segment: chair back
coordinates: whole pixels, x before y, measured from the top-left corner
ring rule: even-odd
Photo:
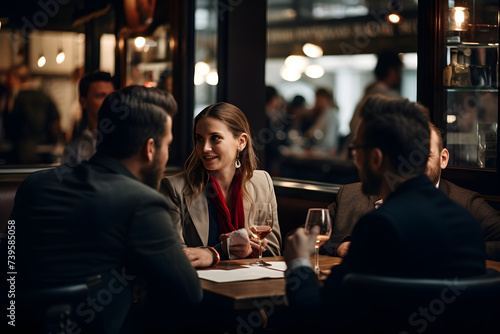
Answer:
[[[349,273],[343,280],[343,292],[347,301],[344,309],[347,316],[345,326],[355,332],[359,330],[369,333],[486,333],[500,333],[500,273],[492,269],[488,269],[484,275],[464,278],[433,279],[413,278],[398,278],[356,273]]]
[[[24,330],[28,330],[32,333],[93,333],[93,326],[85,323],[81,317],[77,316],[77,309],[86,303],[87,298],[89,295],[89,287],[85,284],[72,285],[34,290],[23,294],[19,296],[19,302],[21,310],[22,324]]]

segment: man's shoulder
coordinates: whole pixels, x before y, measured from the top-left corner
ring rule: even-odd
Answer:
[[[119,196],[134,198],[141,200],[145,198],[164,198],[157,190],[135,178],[120,173],[104,171],[102,169],[92,170],[95,174],[95,178],[99,183],[103,185],[103,191],[108,191]],[[89,163],[87,166],[93,167]]]
[[[21,184],[21,188],[26,188],[29,186],[35,186],[50,180],[53,177],[57,175],[57,169],[62,167],[61,166],[57,166],[59,167],[49,168],[37,171],[31,174],[27,177],[25,179]]]
[[[77,191],[81,192],[88,191],[116,196],[134,197],[135,198],[147,196],[155,197],[160,195],[157,191],[144,183],[127,175],[115,172],[109,169],[86,162],[74,166],[68,163],[46,170],[35,172],[26,179],[24,183],[31,186],[41,188],[45,187],[66,189],[70,191]]]
[[[479,196],[479,194],[475,192],[459,186],[447,180],[441,179],[440,182],[439,187],[442,191],[453,199],[458,198],[466,198],[475,195]]]
[[[353,183],[342,185],[339,189],[337,196],[337,201],[349,201],[354,200],[359,201],[363,200],[367,201],[371,203],[378,199],[373,196],[369,196],[364,194],[362,188],[362,183],[360,182]]]
[[[378,209],[379,213],[388,213],[395,216],[398,215],[403,216],[405,220],[410,221],[419,217],[426,216],[431,220],[441,216],[444,212],[453,213],[453,216],[461,216],[464,218],[469,215],[466,209],[455,200],[434,186],[428,179],[419,178],[406,185],[402,191],[396,190],[384,204]]]
[[[344,193],[358,193],[362,194],[362,183],[360,182],[354,182],[356,183],[351,183],[342,185],[339,190],[340,191],[341,191]]]

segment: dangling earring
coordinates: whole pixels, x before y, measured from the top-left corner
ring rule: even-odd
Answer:
[[[239,159],[239,153],[241,152],[237,151],[237,155],[235,163],[235,168],[237,168],[237,169],[241,167],[241,163]]]

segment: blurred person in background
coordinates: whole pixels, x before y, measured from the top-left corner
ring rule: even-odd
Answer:
[[[290,120],[284,107],[284,101],[275,88],[271,86],[266,86],[265,95],[266,101],[265,105],[266,125],[256,136],[259,141],[259,147],[265,147],[264,162],[265,166],[265,170],[269,172],[272,176],[279,176],[281,168],[281,161],[279,147],[286,144],[286,129],[290,124]]]
[[[310,112],[314,120],[313,124],[305,132],[305,136],[310,139],[311,144],[311,148],[314,151],[329,155],[334,155],[337,153],[338,145],[338,132],[339,126],[338,111],[338,107],[335,101],[331,90],[324,88],[318,88],[315,95],[316,99],[313,107]]]
[[[98,137],[98,112],[105,98],[115,90],[111,75],[106,72],[94,72],[83,77],[79,83],[79,101],[86,117],[82,119],[86,121],[86,125],[66,147],[63,154],[62,161],[77,164],[89,159],[95,154]]]
[[[11,78],[13,102],[12,109],[7,111],[4,115],[4,127],[6,131],[6,137],[13,143],[13,154],[11,163],[29,164],[36,163],[50,163],[54,162],[53,152],[59,139],[61,133],[60,124],[60,116],[56,106],[51,97],[38,88],[36,84],[33,80],[26,65],[20,65],[13,69]]]
[[[342,155],[347,157],[347,146],[351,143],[356,129],[360,121],[360,108],[364,99],[369,96],[378,94],[389,97],[400,97],[400,91],[402,78],[403,64],[400,56],[397,52],[390,50],[381,51],[377,56],[377,63],[374,72],[376,80],[367,86],[365,89],[363,97],[356,107],[350,122],[350,134],[346,139],[342,148]]]

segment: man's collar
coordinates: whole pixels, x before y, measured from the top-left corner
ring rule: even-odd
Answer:
[[[377,209],[384,203],[383,199],[379,199],[375,201],[374,204],[375,209]],[[440,181],[440,179],[435,186],[438,190],[439,189]]]
[[[92,164],[102,166],[107,168],[116,173],[120,174],[125,175],[134,179],[139,180],[132,173],[129,169],[128,169],[119,161],[106,155],[100,153],[96,153],[92,157],[89,162]]]
[[[415,177],[413,177],[400,184],[388,197],[386,200],[387,201],[392,197],[399,193],[406,191],[406,189],[410,189],[416,187],[427,184],[431,184],[434,186],[427,176],[424,174],[422,174]]]

